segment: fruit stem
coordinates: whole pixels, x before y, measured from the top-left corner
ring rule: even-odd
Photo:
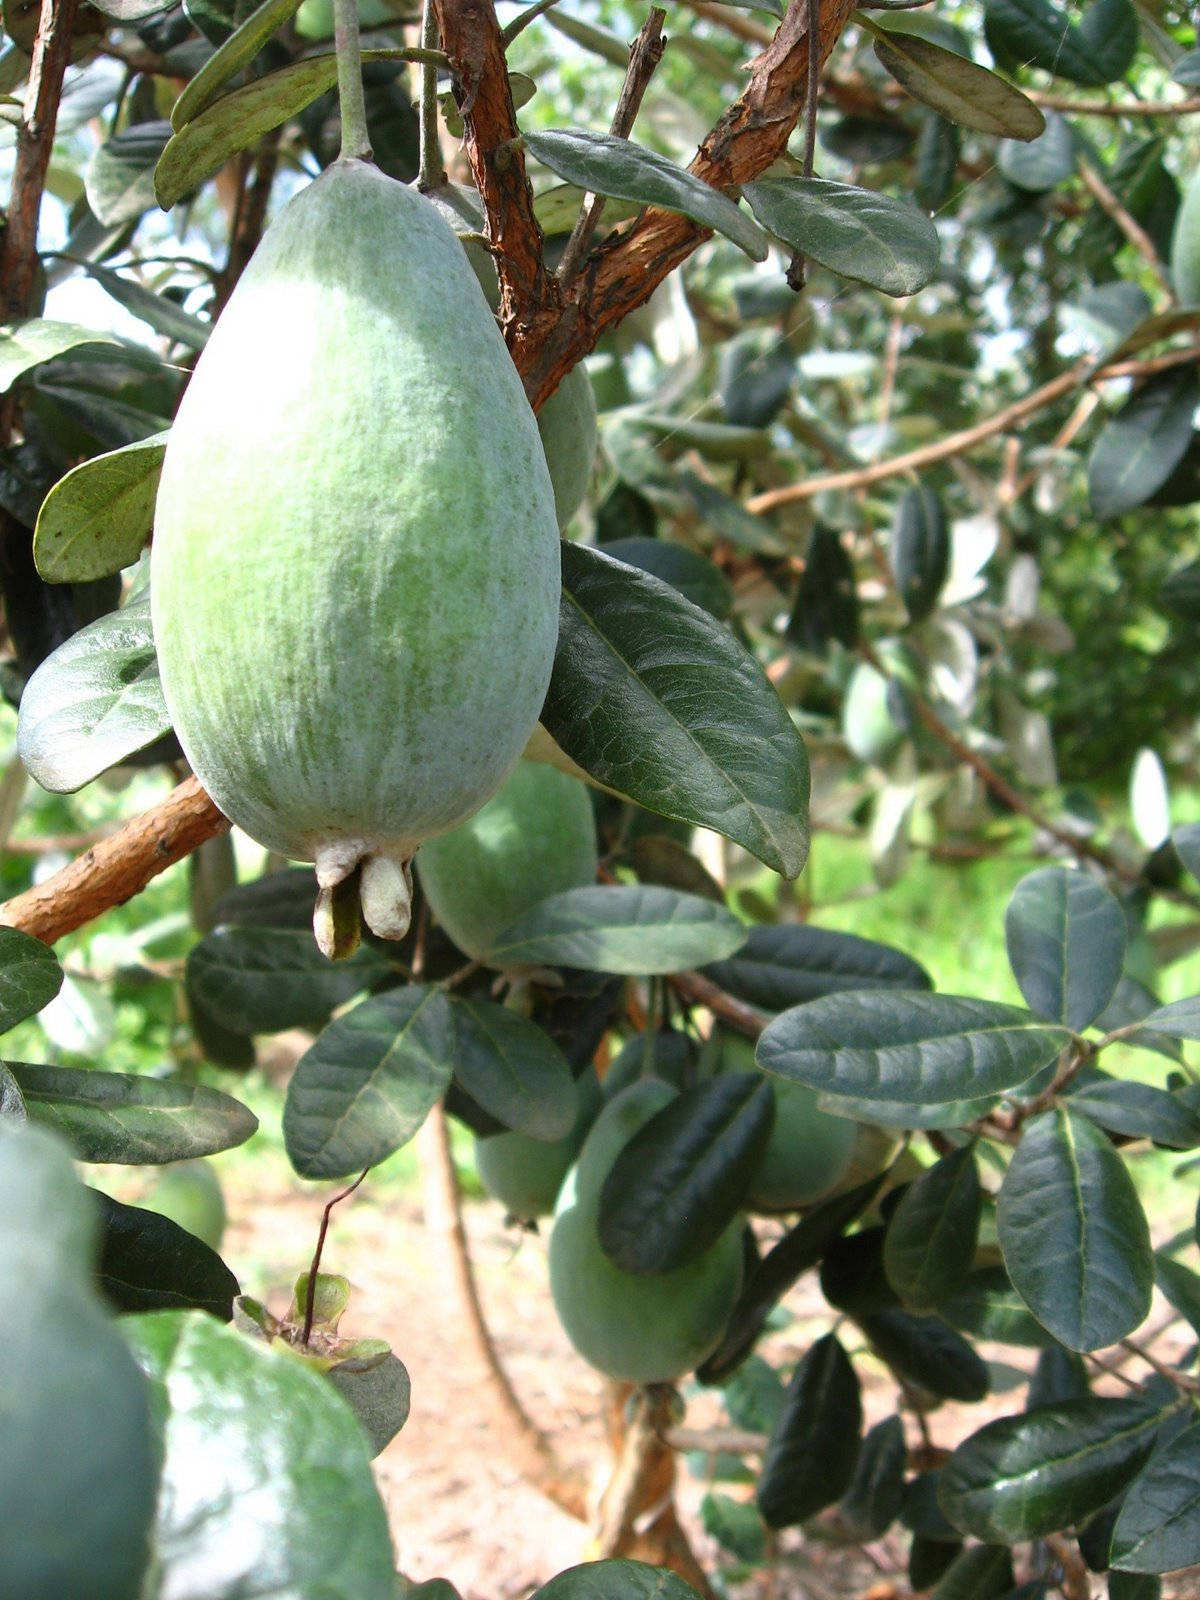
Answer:
[[[342,160],[353,159],[370,160],[372,153],[367,126],[359,35],[357,0],[334,0],[334,30],[340,115],[342,134],[340,156]]]
[[[437,128],[437,66],[433,60],[427,58],[422,67],[419,124],[420,142],[418,187],[423,193],[438,188],[445,182],[446,174]],[[439,44],[437,21],[432,0],[424,0],[421,30],[421,46],[423,51],[436,52]]]

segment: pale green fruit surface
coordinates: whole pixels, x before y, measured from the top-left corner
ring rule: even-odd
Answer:
[[[578,1163],[563,1188],[549,1243],[550,1286],[559,1319],[573,1346],[594,1368],[616,1379],[638,1383],[670,1382],[695,1369],[716,1346],[724,1332],[741,1287],[743,1270],[742,1221],[736,1218],[708,1251],[691,1263],[662,1275],[633,1275],[611,1263],[599,1244],[596,1222],[600,1190],[615,1159],[628,1141],[677,1092],[659,1080],[646,1078],[620,1092],[601,1112],[583,1145]]]
[[[580,365],[572,369],[546,401],[538,415],[538,425],[553,485],[559,530],[567,527],[585,498],[597,444],[597,413],[593,390],[587,371]]]
[[[597,850],[594,816],[587,789],[580,781],[541,763],[522,761],[493,798],[463,825],[423,845],[416,861],[417,874],[434,915],[461,950],[476,960],[486,960],[496,936],[526,911],[551,895],[595,881]]]
[[[169,435],[158,498],[152,559],[152,610],[164,691],[179,739],[198,776],[219,807],[259,843],[290,858],[316,860],[322,884],[334,884],[364,861],[364,909],[373,927],[366,886],[373,865],[405,862],[422,840],[456,825],[477,810],[505,780],[535,724],[550,677],[558,624],[559,554],[552,491],[533,413],[478,285],[450,228],[422,196],[362,161],[338,161],[290,202],[270,228],[212,332]]]
[[[571,1133],[556,1141],[541,1140],[517,1131],[500,1132],[475,1140],[475,1163],[480,1182],[489,1195],[501,1203],[510,1215],[524,1222],[551,1214],[565,1177],[602,1103],[601,1089],[594,1071],[586,1071],[578,1081],[580,1110]]]
[[[893,717],[888,701],[888,680],[869,663],[860,662],[854,668],[847,687],[842,714],[842,734],[852,753],[864,762],[878,762],[886,758],[903,737],[904,731]]]
[[[1176,292],[1183,306],[1200,306],[1200,168],[1192,176],[1185,189],[1173,228],[1170,256],[1171,260],[1171,274]]]
[[[139,1203],[141,1208],[166,1217],[215,1250],[220,1249],[226,1223],[226,1209],[222,1189],[215,1170],[205,1162],[197,1160],[166,1167]]]
[[[324,40],[332,37],[334,31],[333,0],[303,0],[295,16],[295,30],[300,37],[316,40]],[[369,28],[388,22],[394,15],[392,8],[381,0],[360,0],[358,11],[360,27]]]

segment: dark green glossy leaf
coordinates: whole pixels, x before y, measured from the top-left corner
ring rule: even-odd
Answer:
[[[85,190],[91,211],[104,226],[115,227],[137,221],[146,211],[155,207],[154,170],[170,136],[170,124],[164,121],[155,121],[125,128],[108,139],[95,150],[86,170]]]
[[[911,129],[899,118],[887,114],[851,112],[821,123],[818,133],[821,146],[851,166],[862,167],[881,165],[899,160],[909,151],[915,139]]]
[[[929,212],[936,212],[944,205],[954,191],[961,145],[961,135],[956,124],[933,112],[929,112],[924,119],[915,149],[914,195],[920,205]]]
[[[1152,1574],[1171,1572],[1200,1563],[1200,1423],[1193,1423],[1158,1451],[1128,1492],[1118,1517],[1111,1544],[1111,1564],[1130,1572]]]
[[[1142,1028],[1173,1038],[1192,1040],[1200,1040],[1200,996],[1193,996],[1148,1012],[1139,1024],[1139,1033]]]
[[[1049,111],[1043,132],[1031,142],[1001,141],[997,153],[997,164],[1001,173],[1008,182],[1021,189],[1034,193],[1048,193],[1074,176],[1076,162],[1075,136],[1071,124],[1060,113]]]
[[[928,972],[914,960],[890,946],[803,922],[751,927],[744,945],[734,957],[707,965],[703,972],[723,989],[759,1009],[774,1012],[842,990],[872,988],[925,990],[933,987]]]
[[[1050,1343],[1040,1354],[1027,1391],[1026,1410],[1057,1403],[1063,1400],[1082,1398],[1089,1395],[1090,1389],[1087,1366],[1077,1352],[1069,1352],[1056,1343]]]
[[[1137,1031],[1127,1035],[1127,1043],[1132,1047],[1165,1056],[1174,1063],[1184,1059],[1181,1047],[1169,1031],[1155,1031],[1144,1026],[1146,1019],[1162,1008],[1158,997],[1147,986],[1123,973],[1112,1000],[1095,1025],[1104,1030],[1126,1029],[1137,1023]]]
[[[870,26],[876,55],[887,70],[919,101],[935,110],[950,122],[994,136],[1028,140],[1037,138],[1045,124],[1041,112],[1030,100],[1006,80],[964,56],[918,34],[893,31],[875,24]]]
[[[853,1479],[838,1507],[840,1520],[856,1538],[865,1541],[881,1537],[898,1517],[904,1500],[907,1451],[903,1420],[899,1415],[893,1415],[878,1423],[868,1431],[863,1441]]]
[[[294,867],[264,873],[259,878],[235,885],[224,892],[213,907],[211,918],[214,927],[225,924],[311,931],[315,893],[314,876],[311,868]]]
[[[80,1161],[137,1164],[160,1164],[209,1154],[244,1143],[258,1128],[257,1118],[235,1098],[201,1085],[146,1076],[10,1062],[11,1071],[22,1092],[30,1118],[47,1125],[62,1136]]]
[[[629,566],[648,573],[673,587],[689,601],[720,621],[726,619],[733,608],[733,591],[726,576],[707,558],[679,543],[664,539],[645,537],[631,537],[611,540],[605,544],[605,553]]]
[[[898,502],[891,532],[889,555],[895,582],[912,623],[920,622],[934,610],[949,571],[950,551],[949,529],[939,496],[924,484],[906,488]]]
[[[1004,50],[1021,62],[1083,86],[1099,87],[1116,81],[1127,71],[1136,53],[1138,38],[1137,17],[1130,0],[1094,0],[1076,25],[1067,10],[1051,5],[1048,0],[988,0],[985,7],[988,37],[1000,40]]]
[[[335,1366],[326,1373],[327,1379],[355,1414],[367,1437],[372,1457],[377,1456],[404,1426],[410,1411],[411,1387],[408,1373],[402,1362],[390,1352],[382,1361],[363,1369],[356,1369],[348,1365]]]
[[[317,1027],[355,994],[392,974],[390,963],[369,946],[363,946],[350,958],[331,964],[318,950],[310,927],[303,930],[271,927],[218,927],[198,943],[189,954],[186,975],[188,989],[210,1015],[235,1034],[273,1033],[290,1027]]]
[[[130,1319],[122,1325],[135,1353],[162,1396],[164,1458],[154,1537],[162,1593],[203,1596],[205,1600],[239,1600],[251,1593],[259,1600],[395,1600],[395,1578],[386,1515],[372,1476],[366,1441],[357,1421],[326,1380],[291,1356],[278,1353],[199,1312],[162,1312]]]
[[[1200,1275],[1175,1260],[1164,1252],[1157,1252],[1155,1256],[1155,1279],[1160,1290],[1170,1302],[1189,1322],[1196,1333],[1200,1337]]]
[[[636,1561],[618,1558],[585,1563],[565,1570],[535,1591],[529,1600],[697,1600],[696,1591],[675,1573]]]
[[[72,792],[171,730],[159,679],[147,595],[81,629],[50,655],[29,679],[22,696],[18,722],[18,754],[29,772],[41,786],[54,792]]]
[[[939,1316],[958,1330],[973,1337],[1026,1347],[1039,1348],[1051,1343],[1050,1335],[1032,1314],[1009,1280],[1003,1266],[981,1268],[966,1275],[957,1289],[945,1298],[938,1307]]]
[[[757,1503],[767,1525],[775,1529],[796,1525],[841,1497],[852,1480],[860,1448],[861,1404],[858,1377],[835,1335],[827,1334],[814,1343],[793,1373],[782,1410],[768,1445],[756,1491]]]
[[[4,1593],[17,1598],[87,1596],[89,1600],[125,1600],[140,1593],[155,1499],[157,1472],[148,1386],[91,1287],[97,1221],[88,1194],[74,1174],[68,1152],[43,1129],[5,1125],[0,1137],[0,1297],[9,1309],[0,1377],[3,1446],[0,1450],[0,1566]]]
[[[916,1592],[932,1589],[947,1573],[953,1566],[962,1550],[962,1541],[957,1538],[949,1541],[932,1540],[917,1534],[911,1541],[907,1568],[910,1586]],[[969,1600],[976,1600],[973,1593]]]
[[[1143,504],[1167,480],[1192,441],[1194,411],[1200,398],[1200,383],[1194,368],[1186,364],[1148,378],[1104,427],[1095,443],[1088,464],[1088,491],[1093,510],[1101,518],[1114,517]]]
[[[48,582],[85,582],[117,572],[135,561],[150,536],[166,434],[157,435],[81,463],[53,487],[38,513],[33,552],[41,577]]]
[[[858,1317],[860,1325],[878,1354],[898,1375],[935,1395],[966,1402],[976,1402],[986,1397],[990,1384],[987,1365],[966,1340],[937,1317],[920,1317],[901,1310],[885,1310]]]
[[[875,191],[822,179],[788,177],[761,179],[745,186],[744,193],[760,222],[785,243],[833,271],[892,295],[910,295],[931,281],[939,268],[940,250],[936,230],[928,217],[910,202],[898,200]]]
[[[497,936],[490,955],[493,964],[506,967],[558,965],[604,972],[643,975],[678,972],[731,953],[745,941],[745,928],[729,911],[707,899],[653,886],[597,885],[562,892],[546,899]]]
[[[1162,1413],[1143,1400],[1091,1397],[1061,1402],[989,1423],[959,1447],[942,1471],[939,1498],[953,1525],[979,1538],[1015,1542],[1078,1524],[1120,1492],[1137,1472],[1150,1453]]]
[[[208,59],[179,95],[171,112],[170,129],[177,132],[216,100],[227,83],[254,59],[263,45],[299,8],[300,0],[263,0]]]
[[[902,1301],[884,1271],[883,1252],[886,1229],[883,1224],[877,1224],[835,1240],[830,1245],[821,1264],[820,1279],[822,1292],[831,1305],[857,1318],[882,1310],[899,1309]]]
[[[964,1550],[956,1556],[938,1583],[930,1600],[1000,1600],[1012,1587],[1013,1571],[1011,1551],[995,1545],[984,1545]]]
[[[756,1074],[727,1074],[688,1089],[656,1113],[620,1151],[601,1188],[597,1224],[601,1247],[615,1264],[631,1273],[656,1274],[669,1272],[696,1259],[715,1244],[734,1218],[769,1141],[774,1118],[774,1098],[768,1083]]]
[[[0,394],[6,393],[17,380],[36,367],[70,351],[97,345],[119,346],[119,341],[115,337],[80,325],[43,318],[33,318],[25,321],[0,327]]]
[[[1107,1576],[1107,1588],[1108,1600],[1162,1600],[1162,1586],[1161,1579],[1155,1576],[1110,1570]]]
[[[785,1387],[776,1369],[760,1356],[751,1355],[722,1387],[722,1398],[731,1422],[738,1428],[769,1434],[775,1426],[785,1399]]]
[[[1132,1138],[1145,1138],[1172,1149],[1190,1149],[1200,1144],[1200,1114],[1171,1093],[1142,1083],[1111,1079],[1087,1082],[1071,1091],[1068,1098],[1071,1109],[1086,1116],[1105,1130]]]
[[[808,761],[800,736],[757,661],[720,625],[665,584],[589,548],[563,544],[563,590],[558,651],[542,720],[567,754],[597,780],[656,813],[720,831],[785,876],[796,876],[807,858]]]
[[[578,1111],[578,1094],[567,1058],[541,1027],[512,1010],[484,1000],[450,996],[454,1033],[454,1074],[460,1085],[481,1107],[509,1129],[543,1140],[557,1140],[570,1132]]]
[[[906,1189],[889,1220],[882,1258],[889,1281],[910,1308],[917,1311],[933,1310],[967,1275],[974,1255],[982,1207],[982,1194],[973,1146],[966,1146],[945,1156]]]
[[[825,1094],[863,1099],[895,1107],[894,1121],[903,1125],[907,1108],[975,1098],[1021,1085],[1054,1059],[1069,1037],[1064,1030],[1043,1024],[1020,1008],[975,999],[897,991],[860,990],[828,995],[785,1012],[768,1025],[759,1042],[758,1061],[765,1070],[810,1085]]]
[[[756,330],[749,330],[730,339],[719,351],[719,387],[725,422],[731,426],[757,428],[769,426],[785,406],[796,377],[795,355],[786,345],[780,345],[773,334],[766,337]]]
[[[824,656],[833,642],[850,649],[856,644],[859,631],[859,607],[853,566],[838,531],[818,522],[811,533],[791,613],[785,630],[787,638],[798,647],[816,655]]]
[[[433,987],[415,985],[389,991],[360,1003],[330,1024],[298,1063],[288,1086],[283,1119],[284,1140],[291,1163],[302,1178],[343,1178],[382,1161],[412,1137],[449,1084],[453,1070],[454,1020],[447,997]]]
[[[16,928],[0,927],[0,1034],[39,1011],[55,997],[63,983],[63,972],[52,948]]]
[[[932,1469],[921,1472],[908,1483],[900,1518],[902,1524],[917,1536],[941,1543],[959,1543],[959,1531],[948,1521],[941,1507],[938,1493],[941,1479],[941,1469]]]
[[[523,139],[533,156],[563,180],[591,192],[679,212],[701,225],[722,232],[757,262],[767,259],[769,242],[750,218],[729,198],[658,153],[616,136],[575,128],[526,132]]]
[[[1126,940],[1126,920],[1117,899],[1098,881],[1079,870],[1050,867],[1028,874],[1015,888],[1004,917],[1008,958],[1027,1005],[1040,1016],[1080,1032],[1096,1020],[1112,998],[1122,972]]]
[[[965,1128],[992,1110],[999,1101],[999,1096],[991,1096],[969,1101],[942,1102],[899,1108],[892,1102],[821,1093],[818,1097],[819,1109],[879,1126],[901,1125],[913,1129],[956,1129]]]
[[[1108,1346],[1133,1331],[1148,1313],[1153,1285],[1153,1262],[1145,1214],[1124,1163],[1107,1138],[1086,1119],[1061,1106],[1030,1119],[1005,1177],[997,1199],[997,1230],[1009,1277],[1035,1316],[1067,1348],[1086,1352]]]
[[[239,1292],[238,1280],[212,1248],[171,1219],[153,1211],[120,1203],[98,1191],[91,1191],[101,1220],[101,1252],[96,1274],[98,1287],[115,1310],[122,1313],[195,1308],[227,1322],[232,1318],[233,1301]]]

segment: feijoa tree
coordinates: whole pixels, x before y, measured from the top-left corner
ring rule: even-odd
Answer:
[[[108,0],[5,8],[0,84],[15,142],[0,264],[0,544],[5,694],[19,712],[0,816],[51,865],[62,834],[88,833],[75,860],[43,874],[9,853],[0,923],[0,1278],[13,1310],[1,1379],[0,1572],[11,1595],[230,1596],[388,1596],[437,1589],[399,1576],[369,1460],[400,1434],[410,1403],[402,1349],[338,1333],[348,1296],[332,1240],[298,1263],[293,1304],[270,1309],[192,1229],[82,1183],[74,1163],[193,1164],[255,1132],[239,1089],[266,1035],[307,1031],[279,1116],[289,1160],[329,1204],[419,1132],[452,1209],[447,1117],[472,1130],[482,1179],[518,1222],[546,1217],[549,1290],[572,1343],[629,1396],[622,1458],[592,1531],[597,1562],[550,1579],[544,1597],[700,1593],[815,1542],[854,1545],[900,1530],[912,1588],[950,1595],[1158,1596],[1200,1558],[1195,1185],[1200,1089],[1187,1047],[1200,1036],[1195,733],[1200,198],[1193,127],[1200,58],[1185,7],[1036,0],[854,12],[839,0],[729,7],[539,4],[500,23],[490,5],[375,1],[337,16],[314,0]],[[433,197],[463,239],[542,425],[550,469],[572,477],[555,671],[519,780],[418,864],[412,929],[329,963],[312,938],[312,869],[232,850],[227,821],[182,763],[158,680],[150,607],[157,480],[187,377],[277,207],[338,155],[336,30],[381,170]],[[953,871],[989,859],[1003,882],[965,935],[1007,952],[994,992],[942,993],[931,971],[938,934],[964,917]],[[822,903],[818,864],[853,851],[860,891],[928,881],[929,917],[884,940]],[[585,1519],[586,1497],[494,1366],[507,1448],[545,1492]],[[697,1562],[668,1493],[680,1451],[700,1451],[719,1573]],[[190,927],[170,931],[177,963],[146,962],[161,871],[188,858]],[[828,1304],[828,1325],[802,1348],[769,1337],[810,1275]],[[939,1438],[943,1402],[982,1403],[1002,1371],[1022,1379],[952,1451]],[[681,1384],[718,1389],[729,1425],[707,1434],[682,1425]],[[113,1002],[174,1065],[151,1074],[115,1046]],[[137,772],[136,799],[102,838],[94,782]],[[863,1381],[895,1403],[867,1427]]]

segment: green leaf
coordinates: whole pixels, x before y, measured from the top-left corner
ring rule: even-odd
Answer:
[[[905,490],[898,502],[890,540],[890,560],[897,587],[911,622],[916,623],[925,619],[934,609],[949,572],[951,538],[939,495],[924,485],[915,485]]]
[[[1162,1600],[1162,1586],[1161,1579],[1155,1576],[1129,1573],[1111,1569],[1107,1575],[1107,1588],[1108,1600]]]
[[[890,1218],[884,1244],[884,1266],[889,1281],[909,1307],[915,1311],[934,1310],[968,1273],[974,1256],[982,1207],[982,1195],[973,1145],[949,1153],[907,1187]]]
[[[52,949],[38,940],[18,929],[0,926],[0,1034],[38,1012],[56,996],[63,982],[63,971]]]
[[[727,1074],[687,1089],[656,1113],[620,1150],[601,1187],[597,1223],[601,1248],[615,1264],[630,1273],[662,1274],[688,1264],[714,1245],[733,1220],[770,1139],[774,1118],[774,1096],[768,1083],[756,1074]]]
[[[786,877],[793,877],[802,869],[808,850],[809,765],[801,738],[758,662],[720,625],[665,584],[591,549],[564,543],[562,602],[558,651],[542,720],[566,753],[597,780],[658,814],[721,832]]]
[[[159,1576],[151,1596],[203,1595],[205,1600],[239,1600],[251,1593],[259,1600],[395,1600],[395,1578],[386,1515],[372,1476],[365,1437],[348,1408],[322,1376],[198,1312],[163,1312],[125,1320],[122,1325],[134,1352],[162,1395],[164,1457],[154,1537]]]
[[[267,927],[217,927],[189,952],[186,971],[187,990],[210,1016],[231,1032],[245,1035],[274,1032],[293,1027],[319,1028],[350,997],[392,975],[392,965],[373,948],[363,945],[348,959],[331,964],[317,949],[310,927],[303,930]]]
[[[1067,12],[1053,6],[1046,0],[987,0],[985,9],[988,38],[1000,40],[1005,51],[1026,66],[1033,66],[1083,86],[1098,87],[1117,81],[1128,69],[1137,53],[1138,19],[1130,0],[1094,0],[1076,26]]]
[[[451,995],[450,1002],[454,1031],[453,1071],[458,1083],[483,1109],[510,1129],[543,1140],[559,1140],[572,1130],[578,1111],[578,1092],[566,1058],[544,1029],[511,1009],[483,1000]]]
[[[841,1096],[836,1094],[819,1094],[818,1109],[866,1123],[883,1126],[900,1125],[911,1129],[946,1130],[964,1128],[984,1116],[996,1106],[1001,1096],[995,1095],[967,1101],[941,1102],[898,1108],[894,1102]]]
[[[744,945],[734,957],[707,965],[703,972],[723,989],[749,1004],[771,1013],[845,989],[930,989],[933,984],[926,970],[904,953],[884,944],[804,923],[752,926]]]
[[[678,972],[731,953],[745,941],[745,928],[729,911],[707,899],[653,886],[595,885],[559,892],[526,913],[493,941],[492,962],[501,967],[558,965],[617,974],[648,975]]]
[[[177,133],[216,100],[227,82],[251,62],[268,39],[299,10],[300,0],[263,0],[208,59],[181,92],[172,109],[169,128]]]
[[[991,1384],[987,1365],[966,1340],[937,1317],[923,1317],[901,1310],[883,1310],[860,1316],[857,1320],[878,1354],[898,1375],[935,1395],[964,1402],[976,1402],[985,1398]]]
[[[1028,140],[1039,137],[1045,120],[1036,105],[1003,78],[963,56],[917,34],[896,32],[868,19],[864,24],[873,36],[875,52],[882,64],[913,96],[952,123],[994,136]]]
[[[625,564],[647,573],[674,588],[692,604],[702,608],[719,621],[728,618],[733,606],[733,591],[728,579],[710,560],[685,546],[670,540],[647,537],[629,537],[605,542],[604,553]]]
[[[454,1020],[447,998],[439,989],[414,985],[392,990],[363,1002],[331,1023],[298,1063],[287,1089],[282,1128],[288,1156],[299,1176],[312,1179],[341,1178],[379,1163],[413,1137],[449,1084],[453,1072]]]
[[[113,336],[76,324],[41,318],[35,318],[19,323],[0,327],[0,395],[5,394],[22,375],[40,365],[70,351],[97,345],[119,346],[120,341]]]
[[[769,1527],[778,1529],[798,1524],[841,1497],[851,1483],[859,1454],[862,1413],[858,1378],[837,1337],[828,1333],[816,1341],[798,1364],[790,1382],[783,1407],[768,1444],[756,1491],[758,1507]]]
[[[1200,824],[1184,824],[1172,831],[1172,842],[1182,864],[1193,878],[1200,879]]]
[[[1146,1084],[1111,1079],[1096,1081],[1090,1080],[1072,1089],[1068,1097],[1071,1110],[1086,1116],[1107,1131],[1133,1138],[1145,1138],[1172,1149],[1189,1149],[1200,1145],[1200,1115],[1177,1096]]]
[[[21,1090],[31,1120],[41,1122],[61,1135],[80,1161],[134,1164],[160,1164],[209,1154],[244,1143],[258,1128],[257,1118],[233,1097],[202,1085],[138,1075],[10,1062],[9,1068]]]
[[[152,531],[155,501],[167,434],[162,433],[80,463],[53,487],[39,510],[34,541],[34,556],[40,576],[48,583],[86,582],[115,573],[135,562]]]
[[[91,1191],[101,1221],[101,1252],[96,1273],[97,1285],[115,1311],[123,1313],[195,1308],[228,1323],[239,1288],[237,1279],[213,1249],[168,1217],[146,1209],[123,1204],[98,1191]]]
[[[1136,1573],[1160,1574],[1200,1563],[1200,1423],[1193,1423],[1158,1451],[1143,1472],[1135,1480],[1122,1505],[1112,1538],[1110,1557],[1113,1566]]]
[[[56,793],[72,792],[170,731],[170,721],[161,690],[150,619],[149,599],[147,595],[81,629],[44,660],[25,685],[18,717],[18,754],[29,773],[42,787]]]
[[[1076,141],[1072,125],[1058,112],[1052,110],[1047,113],[1044,130],[1039,137],[1027,143],[1002,140],[997,150],[997,165],[1003,177],[1011,184],[1030,193],[1048,193],[1072,177],[1076,167]]]
[[[769,252],[768,241],[759,228],[728,197],[658,153],[626,139],[582,129],[550,129],[522,134],[526,145],[536,159],[563,180],[590,192],[677,212],[728,237],[755,261],[765,261]]]
[[[775,1425],[785,1400],[785,1387],[777,1371],[761,1356],[751,1355],[722,1388],[723,1403],[733,1425],[746,1430],[769,1433]]]
[[[1196,1333],[1200,1337],[1200,1275],[1173,1259],[1164,1252],[1155,1252],[1155,1279],[1158,1287],[1174,1308],[1186,1318]]]
[[[996,1210],[997,1233],[1009,1276],[1029,1308],[1055,1338],[1071,1350],[1088,1351],[1107,1347],[1133,1331],[1148,1314],[1153,1286],[1153,1261],[1146,1218],[1125,1164],[1106,1137],[1087,1120],[1060,1106],[1028,1121],[999,1192]]]
[[[90,1600],[125,1600],[140,1593],[156,1493],[157,1473],[148,1386],[90,1286],[97,1227],[89,1196],[74,1174],[69,1155],[45,1130],[6,1125],[0,1138],[0,1296],[8,1310],[0,1382],[3,1446],[0,1450],[0,1566],[5,1594],[17,1597],[88,1596]]]
[[[382,1361],[362,1369],[346,1364],[335,1366],[326,1373],[327,1380],[351,1408],[367,1436],[372,1457],[378,1456],[404,1425],[410,1412],[411,1387],[408,1373],[402,1362],[390,1352]]]
[[[1093,511],[1101,519],[1117,516],[1143,504],[1164,484],[1189,447],[1193,432],[1193,418],[1200,395],[1200,381],[1193,365],[1181,365],[1147,379],[1106,424],[1097,439],[1088,461],[1088,492]]]
[[[1011,1588],[1014,1579],[1011,1550],[993,1545],[984,1545],[964,1550],[955,1557],[934,1590],[931,1600],[1002,1600]]]
[[[1050,1335],[1031,1313],[1011,1283],[1003,1266],[981,1268],[966,1275],[957,1288],[938,1305],[938,1315],[953,1327],[977,1339],[983,1339],[1025,1347],[1039,1348],[1052,1344]]]
[[[903,1420],[899,1415],[892,1415],[873,1426],[864,1437],[853,1479],[838,1507],[839,1518],[856,1539],[866,1542],[883,1536],[899,1515],[904,1501],[907,1454]]]
[[[903,1125],[908,1108],[980,1097],[1021,1085],[1053,1060],[1069,1038],[1065,1030],[1042,1024],[1021,1008],[968,998],[897,991],[859,990],[829,995],[784,1012],[767,1026],[758,1043],[759,1066],[786,1079],[804,1082],[828,1095],[863,1098],[894,1108],[894,1121]]]
[[[111,298],[157,333],[170,340],[198,352],[205,347],[212,325],[208,320],[186,311],[169,295],[156,293],[130,277],[95,262],[64,256],[59,259],[70,259],[100,285]]]
[[[136,221],[155,205],[154,170],[171,135],[170,124],[163,120],[131,126],[112,136],[96,149],[86,169],[85,190],[90,211],[107,227],[119,227]]]
[[[1005,933],[1009,960],[1025,1001],[1036,1014],[1079,1032],[1097,1020],[1113,997],[1124,963],[1127,924],[1119,902],[1101,883],[1079,870],[1050,867],[1028,874],[1015,888],[1005,915]]]
[[[564,1570],[534,1592],[529,1600],[698,1600],[695,1590],[681,1578],[669,1570],[626,1559],[607,1559],[583,1564]]]
[[[1138,1031],[1154,1032],[1172,1038],[1191,1040],[1200,1040],[1200,996],[1193,996],[1150,1011],[1138,1021]],[[1136,1042],[1135,1034],[1131,1042]]]
[[[888,1279],[883,1264],[884,1224],[876,1224],[840,1238],[831,1243],[820,1266],[820,1290],[832,1306],[857,1318],[879,1311],[899,1309],[901,1305],[899,1296]]]
[[[863,188],[816,178],[764,178],[745,186],[744,193],[758,219],[783,242],[835,272],[895,296],[911,295],[934,279],[939,266],[940,248],[935,225],[915,205]]]
[[[1048,1405],[989,1423],[961,1445],[942,1470],[939,1497],[943,1510],[955,1526],[982,1539],[1016,1542],[1079,1524],[1123,1490],[1149,1455],[1162,1415],[1159,1409],[1141,1399],[1114,1399],[1091,1396]]]
[[[850,649],[856,645],[859,633],[860,615],[854,568],[838,531],[819,522],[813,529],[804,556],[804,567],[797,585],[792,611],[785,629],[787,639],[813,655],[825,656],[834,642]]]
[[[734,1499],[728,1495],[709,1491],[701,1502],[701,1518],[705,1533],[741,1562],[756,1566],[764,1559],[766,1548],[766,1535],[762,1520],[753,1504]]]

